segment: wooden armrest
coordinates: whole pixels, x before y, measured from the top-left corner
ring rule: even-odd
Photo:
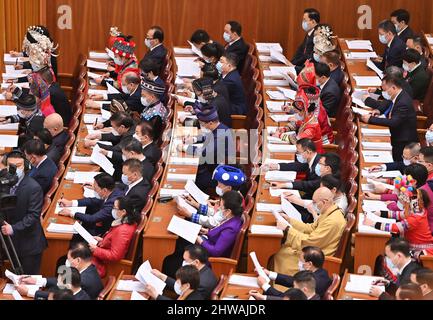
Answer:
[[[232,120],[246,120],[247,117],[244,115],[231,115]]]
[[[340,274],[340,271],[342,263],[342,259],[330,256],[326,256],[325,258],[324,267],[329,273],[330,274],[334,273],[336,274]]]
[[[218,257],[219,258],[213,257],[209,258],[209,260],[211,264],[221,263],[219,264],[224,264],[237,265],[238,261],[233,259],[228,258],[224,258]]]
[[[238,262],[238,261],[232,259],[226,258],[215,258],[213,257],[208,259],[211,265],[212,269],[214,273],[218,278],[222,275],[228,275],[236,269]]]
[[[68,73],[58,73],[58,78],[63,78],[72,79],[73,77],[73,75]]]

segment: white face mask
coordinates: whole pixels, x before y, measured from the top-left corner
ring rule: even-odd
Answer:
[[[113,128],[112,129],[112,134],[115,136],[120,136],[120,133],[116,130]]]
[[[122,155],[122,161],[124,162],[129,159],[124,155]]]
[[[320,62],[320,55],[316,53],[313,53],[314,60],[317,62]]]
[[[400,24],[395,24],[396,31],[397,33],[401,31],[401,29],[399,25]]]
[[[65,266],[69,268],[71,267],[71,264],[69,260],[67,259],[65,262]]]
[[[317,215],[320,215],[321,211],[316,203],[312,203],[313,208]]]
[[[408,72],[411,72],[411,69],[409,65],[405,63],[403,65],[403,69]]]
[[[225,31],[223,37],[225,41],[226,42],[228,43],[231,42],[231,38],[230,34],[229,34],[226,32]]]
[[[192,264],[184,260],[182,263],[182,267],[191,265]]]
[[[115,209],[114,210],[113,208],[111,213],[114,220],[117,220],[118,219],[117,212],[119,210]]]
[[[222,74],[223,70],[222,69],[222,63],[220,62],[219,61],[216,65],[217,71],[218,69],[219,74]]]
[[[129,186],[130,184],[130,182],[128,176],[127,176],[123,174],[122,175],[121,180],[124,184]]]
[[[180,296],[182,295],[182,292],[180,283],[177,281],[176,281],[174,286],[174,290],[177,295]]]
[[[300,260],[299,259],[298,264],[299,271],[304,271],[305,270],[304,265],[304,263]]]
[[[385,45],[389,43],[388,42],[386,36],[387,35],[379,35],[379,41],[383,44]]]
[[[219,187],[217,185],[216,190],[216,194],[221,197],[224,195],[224,191]]]
[[[145,39],[145,46],[149,48],[150,50],[151,46],[151,40],[149,39]]]
[[[298,162],[303,163],[307,163],[307,161],[303,156],[302,154],[296,154],[296,159],[297,157]]]
[[[101,200],[102,198],[95,190],[94,193],[94,198]]]
[[[406,159],[403,159],[403,162],[405,166],[409,166],[411,163],[411,161]]]
[[[429,145],[432,144],[433,144],[433,131],[428,130],[426,133],[425,137],[427,142]]]
[[[382,95],[385,100],[392,100],[392,98],[390,94],[386,91],[382,91]]]
[[[139,141],[141,141],[141,139],[136,133],[135,135],[134,133],[133,138]]]
[[[124,63],[122,59],[121,58],[115,57],[114,59],[114,63],[119,66],[122,66]]]
[[[307,21],[303,21],[302,24],[302,28],[305,32],[309,31],[308,21],[307,23]]]
[[[208,134],[212,132],[210,129],[203,127],[201,127],[201,132],[204,134]]]
[[[122,85],[122,91],[126,94],[130,94],[130,91],[127,86]]]
[[[142,97],[141,100],[141,104],[146,107],[150,106],[151,102],[146,98]]]
[[[24,170],[19,168],[16,169],[16,174],[19,180],[20,179],[24,176]]]
[[[208,101],[202,97],[199,96],[198,99],[199,102],[203,104],[207,103]]]

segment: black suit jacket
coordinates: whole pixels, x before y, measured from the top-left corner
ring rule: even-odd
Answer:
[[[382,294],[379,298],[381,299],[379,300],[386,300],[390,296],[388,295],[394,296],[399,286],[410,283],[411,282],[410,275],[416,270],[420,268],[420,265],[415,262],[411,261],[402,271],[402,272],[399,276],[398,274],[397,283],[390,283],[390,285],[386,287],[386,292]]]
[[[231,45],[227,45],[225,49],[226,54],[227,53],[232,53],[236,54],[239,59],[239,63],[237,67],[237,68],[240,74],[241,73],[243,69],[245,63],[245,59],[248,53],[248,46],[245,42],[243,38],[242,37],[237,41],[235,42]]]
[[[47,156],[57,165],[59,161],[64,152],[65,146],[69,138],[67,133],[68,132],[64,131],[58,135],[54,137],[53,138],[52,144],[48,147],[47,152]]]
[[[132,126],[128,132],[121,136],[116,136],[111,133],[103,133],[102,136],[101,141],[107,141],[112,142],[112,146],[97,143],[101,148],[113,152],[113,154],[110,160],[115,165],[121,165],[123,162],[122,156],[122,152],[121,148],[127,144],[132,140],[135,133],[135,126]]]
[[[125,195],[128,200],[134,208],[135,209],[141,212],[146,203],[147,199],[147,196],[151,188],[150,184],[147,180],[143,178],[143,180],[135,186],[128,192],[128,188],[125,188]]]
[[[403,32],[402,31],[400,35],[397,36],[402,40],[402,42],[406,44],[408,38],[412,38],[414,35],[414,34],[413,30],[409,27],[407,27]]]
[[[213,86],[213,90],[221,96],[223,96],[226,101],[230,103],[230,97],[229,92],[226,86],[222,80],[223,79],[221,79],[216,82],[215,82]]]
[[[145,59],[149,58],[154,59],[157,64],[158,62],[158,66],[161,73],[168,51],[166,49],[163,44],[162,44],[152,50],[149,49],[148,51],[140,62],[140,66],[144,61]]]
[[[422,102],[424,99],[429,86],[429,82],[430,80],[429,76],[426,71],[421,65],[407,75],[407,80],[411,87],[413,92],[413,98],[414,100],[418,100]]]
[[[230,104],[223,96],[219,95],[218,95],[212,100],[208,102],[212,105],[216,107],[218,113],[219,121],[224,124],[231,129],[232,125],[231,112],[231,108]]]
[[[198,290],[194,290],[189,296],[185,298],[185,301],[194,301],[205,300]],[[173,299],[160,295],[159,295],[156,300],[173,300]]]
[[[215,288],[218,282],[217,278],[213,272],[208,266],[204,266],[200,271],[200,284],[197,290],[202,296],[205,300],[209,300],[213,291]],[[175,279],[168,277],[166,280],[167,289],[171,290],[172,292],[174,289]]]
[[[152,143],[144,148],[143,149],[143,153],[148,161],[149,161],[155,166],[157,162],[161,159],[162,153],[161,149],[154,143]]]
[[[418,142],[417,127],[417,120],[415,111],[413,107],[413,101],[409,94],[403,90],[402,91],[397,98],[390,115],[392,116],[386,119],[375,117],[371,117],[369,121],[370,124],[384,126],[390,128],[391,136],[391,144],[406,142]]]
[[[322,89],[321,88],[320,98],[324,107],[326,110],[329,117],[335,117],[337,114],[341,97],[341,91],[337,83],[336,83],[331,77]]]
[[[72,117],[72,108],[67,97],[65,93],[58,83],[54,81],[49,88],[50,95],[50,99],[51,103],[55,110],[63,119],[64,125],[68,127]]]
[[[329,276],[327,271],[323,269],[318,269],[313,273],[316,281],[316,293],[320,296],[318,297],[323,297],[328,289],[332,282]],[[278,274],[278,275],[275,281],[276,284],[289,288],[293,288],[293,276]],[[283,297],[284,293],[272,287],[263,294],[271,296]]]
[[[386,46],[386,48],[383,57],[383,61],[380,63],[376,63],[377,66],[383,71],[387,68],[391,66],[396,66],[401,68],[402,66],[403,60],[403,56],[406,51],[406,43],[401,40],[398,36],[395,36],[391,43],[390,47]]]
[[[44,195],[48,192],[51,186],[52,182],[53,179],[57,172],[57,167],[55,163],[49,158],[47,157],[40,165],[38,168],[33,168],[31,172],[29,174],[33,179],[39,183],[43,191]]]
[[[296,162],[284,164],[285,163],[280,163],[280,170],[285,171],[306,172],[306,179],[302,181],[293,181],[293,189],[305,192],[305,199],[312,199],[313,194],[320,186],[320,182],[321,178],[315,174],[315,168],[320,161],[321,155],[317,154],[313,162],[311,169],[309,167],[308,163],[302,163]]]
[[[341,68],[342,67],[338,67],[333,71],[331,71],[330,77],[336,82],[339,87],[344,80],[344,73]]]
[[[91,300],[88,294],[87,294],[82,288],[78,293],[74,295],[74,300]]]
[[[155,166],[147,159],[143,159],[145,160],[141,161],[142,167],[142,172],[143,178],[149,182],[150,183],[155,173]]]
[[[294,56],[291,61],[292,64],[298,67],[303,68],[304,64],[307,60],[311,60],[313,57],[314,41],[313,43],[314,37],[314,30],[310,36],[308,33],[305,36],[304,40],[300,46],[298,48]]]
[[[242,81],[239,72],[236,70],[234,70],[229,73],[223,78],[223,82],[226,86],[228,90],[230,99],[231,107],[231,114],[246,115],[247,111],[246,100]]]
[[[398,170],[399,171],[403,174],[404,174],[404,172],[407,167],[404,163],[405,162],[402,161],[398,162],[394,162],[385,164],[386,168],[386,171],[394,171]]]
[[[32,178],[26,175],[21,182],[16,190],[17,202],[15,209],[7,212],[7,222],[12,226],[14,234],[11,237],[19,257],[25,257],[42,253],[47,246],[47,241],[44,234],[40,218],[43,201],[43,193],[39,184]]]
[[[108,94],[107,97],[110,101],[115,99],[121,101],[125,102],[128,107],[129,111],[134,112],[138,112],[140,115],[145,107],[141,104],[141,94],[142,90],[140,84],[133,94],[118,93],[120,94]],[[104,109],[110,110],[110,104],[105,104],[103,105]]]

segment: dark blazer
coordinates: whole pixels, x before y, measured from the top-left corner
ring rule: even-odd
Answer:
[[[336,82],[338,86],[340,86],[344,80],[344,73],[341,68],[342,67],[338,67],[333,71],[331,71],[330,77]]]
[[[408,72],[407,80],[411,87],[413,91],[413,98],[414,100],[418,100],[422,102],[424,99],[429,86],[430,79],[428,74],[426,70],[420,65],[416,69],[409,73]]]
[[[382,71],[391,66],[396,66],[401,68],[402,66],[403,60],[403,56],[406,51],[406,43],[401,40],[398,36],[395,36],[391,43],[390,47],[386,46],[385,51],[383,57],[383,61],[380,63],[375,63]]]
[[[414,34],[413,30],[409,27],[408,27],[402,32],[397,36],[402,40],[402,42],[406,44],[408,38],[412,38],[414,35]]]
[[[369,97],[364,101],[365,105],[371,108],[376,109],[377,109],[383,113],[387,110],[391,103],[391,101],[383,99],[383,96],[380,100],[376,100],[370,97]],[[403,81],[402,84],[402,88],[405,92],[409,94],[410,97],[413,97],[413,90],[409,83],[407,81]],[[378,89],[375,93],[381,96],[382,92],[383,91],[379,90]]]
[[[404,174],[404,172],[407,167],[404,163],[405,162],[402,161],[398,162],[394,162],[385,164],[386,168],[386,171],[394,171],[398,170],[399,171],[403,174]]]
[[[298,48],[294,56],[291,61],[292,64],[298,67],[302,67],[303,68],[305,62],[313,58],[314,41],[314,30],[310,36],[308,33],[306,34],[303,42],[302,43]]]
[[[54,137],[53,138],[52,144],[48,147],[47,151],[47,155],[54,163],[58,164],[59,161],[64,152],[65,146],[69,138],[69,137],[66,131],[63,131],[58,135]]]
[[[326,110],[329,117],[334,117],[337,115],[340,101],[341,99],[341,91],[339,86],[331,77],[322,89],[321,88],[320,97],[321,101],[323,105]]]
[[[391,143],[414,142],[418,142],[417,127],[417,120],[415,111],[413,107],[413,101],[409,94],[403,90],[402,91],[397,98],[389,119],[385,118],[371,117],[369,121],[370,124],[384,126],[390,128],[391,136]]]
[[[129,109],[129,111],[136,112],[140,113],[141,114],[144,109],[144,107],[141,103],[141,94],[142,90],[140,84],[135,91],[134,93],[130,94],[121,93],[117,94],[108,94],[107,97],[110,101],[115,99],[121,101],[125,102]],[[104,109],[110,110],[110,104],[104,104]]]
[[[189,296],[185,298],[185,301],[194,301],[205,300],[198,290],[194,290]],[[167,296],[158,295],[157,299],[155,300],[173,300],[173,299],[166,297]]]
[[[137,210],[141,212],[141,211],[145,205],[147,200],[147,196],[151,188],[150,184],[147,180],[143,178],[143,180],[135,186],[128,192],[128,188],[127,187],[124,189],[125,193],[125,195],[128,199],[133,207]]]
[[[88,294],[82,289],[78,292],[78,293],[74,295],[74,300],[91,300]]]
[[[17,135],[19,136],[18,143],[18,147],[23,146],[27,141],[32,139],[37,132],[41,131],[44,127],[43,125],[45,117],[42,115],[34,115],[30,120],[22,119],[21,117],[9,116],[5,119],[10,119],[12,124],[19,122]]]
[[[97,271],[96,267],[92,264],[90,266],[81,273],[81,285],[82,289],[86,291],[86,292],[90,297],[91,299],[96,300],[99,294],[103,289],[104,287],[98,272]]]
[[[229,101],[230,103],[230,97],[229,92],[226,86],[222,80],[223,79],[221,79],[216,82],[215,82],[213,86],[213,90],[219,95],[224,97],[228,103]]]
[[[316,281],[316,293],[320,296],[318,297],[323,297],[328,289],[332,282],[329,276],[327,271],[323,269],[317,269],[313,274]],[[278,275],[275,281],[276,284],[289,288],[293,288],[293,276],[278,274]],[[282,297],[284,296],[284,293],[272,287],[264,293],[266,295]]]
[[[40,185],[32,178],[27,174],[20,183],[15,193],[17,197],[17,201],[15,209],[7,212],[7,221],[12,226],[14,234],[11,237],[19,257],[25,257],[40,254],[47,246],[47,241],[45,237],[40,218],[43,201],[43,193]]]
[[[163,44],[162,44],[152,50],[149,49],[148,51],[140,62],[140,66],[142,64],[145,59],[150,58],[155,60],[158,64],[161,73],[168,51],[166,49]]]
[[[224,96],[218,94],[213,100],[209,101],[209,104],[216,107],[218,113],[219,121],[224,124],[229,128],[233,127],[232,126],[231,111],[231,107],[229,102],[224,97]]]
[[[296,190],[303,191],[306,193],[305,196],[306,199],[311,199],[313,194],[320,186],[320,182],[321,178],[315,174],[315,168],[320,161],[321,155],[317,154],[313,162],[311,169],[309,167],[308,163],[302,163],[296,162],[290,163],[284,164],[286,163],[280,163],[280,170],[285,171],[306,172],[306,179],[302,181],[293,181],[293,189]]]
[[[141,161],[142,167],[142,172],[143,178],[149,182],[150,183],[155,173],[155,166],[147,159],[143,159],[145,160]]]
[[[115,200],[120,197],[124,196],[124,192],[118,189],[114,189],[110,195],[105,201],[100,199],[92,198],[85,198],[78,201],[78,206],[87,207],[86,214],[79,213],[75,213],[75,219],[83,222],[83,227],[90,233],[94,236],[104,234],[110,229],[113,219],[112,214],[112,210]]]
[[[154,165],[156,165],[159,160],[161,159],[162,153],[161,149],[154,143],[152,143],[144,148],[143,149],[143,153],[148,161],[149,161]]]
[[[207,266],[204,266],[200,271],[200,284],[197,290],[203,297],[205,300],[209,300],[213,291],[217,285],[218,281],[215,275],[211,269]],[[167,277],[166,281],[167,289],[174,291],[174,285],[176,280],[170,277]]]
[[[237,68],[240,74],[241,73],[243,69],[245,63],[245,59],[248,53],[249,48],[248,47],[243,38],[241,36],[241,38],[232,44],[226,46],[225,51],[227,53],[232,53],[236,54],[239,59],[239,63],[237,67]]]
[[[135,134],[135,127],[134,125],[127,133],[121,136],[116,136],[111,133],[103,133],[100,141],[107,141],[112,142],[112,146],[102,144],[98,144],[100,148],[114,152],[111,158],[111,162],[115,165],[121,165],[123,162],[122,156],[122,152],[121,148],[133,139],[133,135]]]
[[[397,278],[397,283],[390,283],[390,285],[386,287],[386,292],[381,294],[382,295],[378,298],[381,300],[386,300],[388,295],[394,296],[399,286],[410,283],[411,282],[410,277],[411,274],[416,270],[420,268],[420,265],[415,262],[411,261],[402,271],[402,272]]]
[[[246,115],[247,111],[246,100],[242,81],[239,73],[237,70],[233,70],[224,77],[222,81],[226,86],[228,90],[230,99],[231,107],[231,114]]]
[[[40,165],[38,168],[34,168],[30,171],[29,176],[39,183],[43,191],[44,195],[48,192],[51,187],[52,181],[57,172],[57,167],[55,163],[51,159],[47,157]]]
[[[49,88],[50,95],[50,99],[51,103],[55,110],[63,119],[64,125],[68,127],[72,117],[72,108],[67,97],[65,93],[58,83],[54,81]]]

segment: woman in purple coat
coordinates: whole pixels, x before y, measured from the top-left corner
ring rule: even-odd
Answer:
[[[197,238],[197,244],[202,245],[208,252],[210,257],[230,257],[233,248],[237,237],[243,225],[242,217],[243,209],[242,205],[243,199],[239,192],[231,191],[224,194],[221,200],[221,205],[218,213],[223,217],[223,222],[217,227],[205,232],[205,233]]]

